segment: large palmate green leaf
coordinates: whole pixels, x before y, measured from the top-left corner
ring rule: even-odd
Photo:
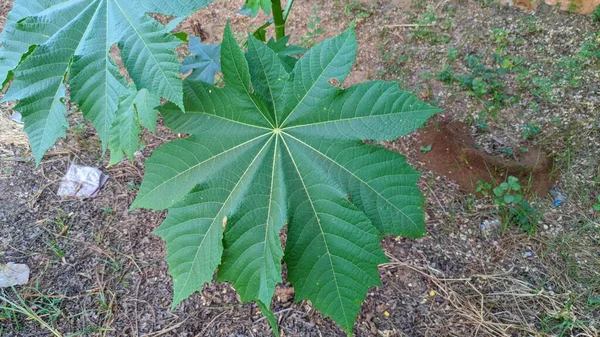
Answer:
[[[306,53],[289,73],[272,49],[250,35],[247,54],[239,48],[229,26],[223,38],[221,60],[225,85],[222,89],[194,79],[184,81],[184,112],[171,102],[161,109],[166,124],[176,132],[192,134],[189,138],[175,140],[157,149],[146,164],[146,175],[133,206],[169,210],[166,220],[155,232],[166,241],[169,272],[174,281],[174,306],[211,281],[218,267],[218,280],[231,282],[244,301],[256,301],[273,323],[273,316],[268,312],[276,284],[281,282],[281,260],[286,261],[289,281],[294,285],[297,300],[307,299],[324,314],[331,317],[350,334],[368,288],[380,284],[377,265],[386,260],[380,245],[382,234],[422,237],[425,233],[422,197],[417,186],[418,173],[410,168],[403,156],[380,147],[366,144],[363,140],[391,139],[405,135],[421,125],[438,110],[418,100],[412,95],[399,89],[396,83],[378,81],[362,83],[345,90],[331,84],[345,80],[355,60],[357,47],[353,27],[335,38],[325,41]],[[285,255],[280,240],[282,230],[287,223]]]
[[[180,1],[158,0],[16,0],[1,36],[2,46],[0,50],[0,78],[5,84],[14,71],[14,80],[6,95],[5,100],[20,100],[15,108],[24,116],[25,128],[29,136],[32,150],[38,163],[46,150],[52,146],[57,138],[64,136],[68,123],[66,118],[67,110],[64,102],[66,78],[70,87],[70,97],[81,109],[85,118],[93,123],[106,149],[110,141],[110,134],[117,117],[117,110],[121,101],[134,94],[109,54],[114,45],[118,46],[122,60],[137,88],[146,90],[154,97],[164,97],[183,108],[182,85],[179,73],[180,64],[174,50],[180,42],[163,26],[147,15],[150,11],[176,16],[184,16],[207,5],[213,0],[192,0]]]

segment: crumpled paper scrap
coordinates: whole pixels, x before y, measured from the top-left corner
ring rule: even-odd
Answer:
[[[79,197],[84,198],[97,196],[100,190],[109,178],[110,177],[97,168],[84,166],[80,166],[72,163],[66,174],[63,178],[59,187],[57,194],[61,196]]]

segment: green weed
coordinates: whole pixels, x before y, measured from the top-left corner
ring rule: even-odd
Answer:
[[[409,55],[403,54],[398,53],[391,49],[389,44],[390,40],[385,39],[378,47],[380,60],[381,58],[385,65],[385,71],[378,72],[378,76],[393,76],[400,82],[401,86],[405,86],[406,78],[408,77],[406,64],[410,61]]]
[[[447,51],[448,62],[452,63],[453,62],[458,58],[458,49],[457,49],[453,46],[449,48],[448,53]]]
[[[492,55],[494,66],[487,66],[484,61],[484,57],[477,54],[466,55],[464,60],[470,72],[463,74],[456,74],[450,65],[437,74],[437,78],[447,84],[456,83],[479,99],[485,108],[485,112],[481,116],[484,120],[489,116],[496,118],[498,111],[518,101],[518,97],[508,94],[504,82],[504,76],[510,71],[521,71],[523,60],[515,57],[503,57],[496,54]]]
[[[580,335],[576,333],[586,328],[589,323],[590,322],[579,320],[573,311],[573,299],[570,299],[563,309],[557,313],[549,315],[542,320],[542,325],[545,332],[557,337]]]
[[[534,123],[529,122],[523,126],[522,125],[521,137],[525,139],[531,139],[538,135],[541,131],[541,127]]]
[[[477,182],[476,193],[479,193],[486,197],[490,196],[491,195],[490,190],[491,192],[492,187],[490,183],[484,182],[480,180],[480,181]]]
[[[594,11],[593,11],[591,15],[593,19],[596,23],[600,23],[600,4],[599,7],[598,5]]]
[[[13,295],[9,294],[5,289],[0,290],[0,322],[4,320],[10,321],[14,332],[22,330],[23,326],[20,319],[24,317],[29,320],[33,320],[54,336],[61,337],[61,333],[52,326],[62,314],[63,300],[63,296],[54,296],[42,294],[37,288],[31,288],[34,294],[26,300],[14,289],[12,289]],[[0,334],[3,332],[0,328]]]
[[[448,43],[451,39],[448,35],[438,32],[434,29],[435,25],[439,25],[444,30],[449,30],[452,26],[452,21],[448,19],[442,20],[440,25],[438,22],[435,12],[433,8],[429,8],[414,22],[418,25],[414,31],[412,37],[413,39],[422,41],[432,45]]]
[[[526,16],[520,20],[524,23],[524,26],[519,29],[519,33],[525,35],[529,35],[541,32],[543,30],[542,29],[541,25],[537,22],[537,19],[533,16]]]
[[[490,35],[490,42],[500,49],[503,49],[509,46],[508,32],[506,30],[498,28],[493,28]]]
[[[323,34],[324,32],[323,28],[320,26],[322,19],[319,15],[319,10],[316,4],[313,8],[312,15],[308,19],[307,28],[307,32],[300,38],[299,45],[306,48],[310,48],[311,47],[318,42],[319,36]]]
[[[530,203],[523,198],[521,185],[517,177],[509,176],[507,180],[493,189],[494,203],[498,206],[505,228],[509,225],[515,225],[530,235],[534,233],[541,216],[540,212],[532,207]]]

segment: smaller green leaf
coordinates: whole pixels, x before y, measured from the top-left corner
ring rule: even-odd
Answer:
[[[276,41],[276,40],[272,38],[267,42],[267,46],[272,49],[275,53],[280,59],[288,72],[291,72],[298,60],[295,56],[303,54],[308,50],[300,46],[292,45],[288,45],[289,40],[290,36],[288,35]]]
[[[515,202],[515,198],[514,196],[510,194],[506,194],[505,196],[504,194],[504,202],[508,204],[513,202],[514,200]]]
[[[421,145],[420,150],[422,153],[427,153],[431,151],[432,150],[432,146],[431,144],[426,146],[422,146]]]
[[[514,197],[514,203],[517,204],[515,203],[519,203],[524,200],[523,199],[522,195],[518,194],[513,195]]]
[[[244,14],[248,13],[252,16],[256,16],[261,8],[268,16],[271,12],[271,6],[272,8],[271,0],[247,0],[243,8],[239,11]]]
[[[220,58],[220,45],[216,45],[202,44],[200,38],[194,36],[190,36],[189,47],[190,52],[195,55],[187,57],[183,62],[181,68],[182,73],[192,72],[188,78],[202,81],[210,84],[214,84],[214,78],[216,73],[221,71]]]
[[[266,33],[267,35],[266,28],[272,24],[271,20],[264,25],[260,27],[255,31],[252,34],[255,38],[262,42],[266,42]]]
[[[501,197],[504,193],[505,190],[501,187],[499,186],[493,189],[494,195],[499,196],[497,197]]]
[[[249,16],[253,16],[253,14],[252,10],[248,5],[247,3],[244,3],[240,9],[238,10],[238,14],[243,15]]]

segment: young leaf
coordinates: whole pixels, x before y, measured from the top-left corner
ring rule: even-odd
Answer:
[[[128,94],[129,89],[124,78],[120,74],[109,53],[114,45],[119,45],[120,54],[129,74],[138,88],[146,88],[152,95],[165,98],[183,107],[181,80],[179,76],[179,62],[174,50],[180,42],[164,27],[145,14],[155,12],[178,16],[187,15],[211,2],[210,0],[197,0],[173,2],[162,0],[16,0],[2,35],[0,78],[3,82],[14,69],[15,79],[6,95],[5,100],[21,100],[15,109],[25,116],[37,116],[25,120],[25,126],[30,138],[32,151],[38,163],[43,154],[59,137],[63,137],[66,117],[66,107],[61,103],[52,106],[52,117],[46,111],[51,102],[60,102],[65,96],[57,97],[65,83],[64,79],[69,78],[72,99],[81,109],[85,118],[91,121],[96,128],[105,148],[108,142],[110,130],[115,120],[120,97]],[[41,110],[36,107],[37,102],[45,108]]]
[[[271,12],[271,6],[272,8],[271,0],[246,0],[245,4],[239,12],[244,14],[248,13],[252,16],[256,16],[261,8],[268,16]]]
[[[187,57],[183,62],[181,68],[181,73],[186,73],[192,71],[188,78],[203,81],[210,84],[214,84],[215,73],[220,72],[221,68],[219,59],[220,57],[220,45],[214,45],[202,44],[200,38],[194,36],[190,36],[189,47],[190,52],[195,55]]]
[[[379,243],[381,236],[389,234],[417,237],[425,235],[422,197],[416,183],[419,176],[407,163],[402,155],[365,143],[362,139],[392,139],[413,131],[439,110],[419,101],[412,95],[399,89],[397,84],[379,81],[363,83],[345,90],[328,82],[333,78],[341,82],[348,74],[356,58],[356,41],[353,27],[335,38],[325,41],[306,53],[289,74],[273,50],[251,36],[245,58],[231,31],[227,26],[222,45],[221,57],[225,86],[221,89],[196,80],[184,80],[184,113],[174,104],[167,104],[161,110],[166,124],[175,131],[193,134],[188,138],[175,140],[158,148],[146,163],[146,175],[132,207],[169,208],[169,215],[156,232],[166,241],[169,272],[174,280],[174,306],[210,281],[219,264],[218,280],[232,282],[243,301],[256,301],[274,325],[269,308],[276,284],[281,281],[281,261],[283,257],[298,300],[310,300],[314,306],[350,333],[368,289],[380,283],[376,266],[386,260]],[[283,254],[279,233],[287,223],[287,243]]]
[[[287,44],[289,40],[290,36],[288,35],[276,41],[276,40],[272,38],[267,42],[267,46],[272,49],[281,60],[287,71],[291,71],[294,67],[297,60],[294,56],[300,55],[308,51],[304,48],[299,46]]]

